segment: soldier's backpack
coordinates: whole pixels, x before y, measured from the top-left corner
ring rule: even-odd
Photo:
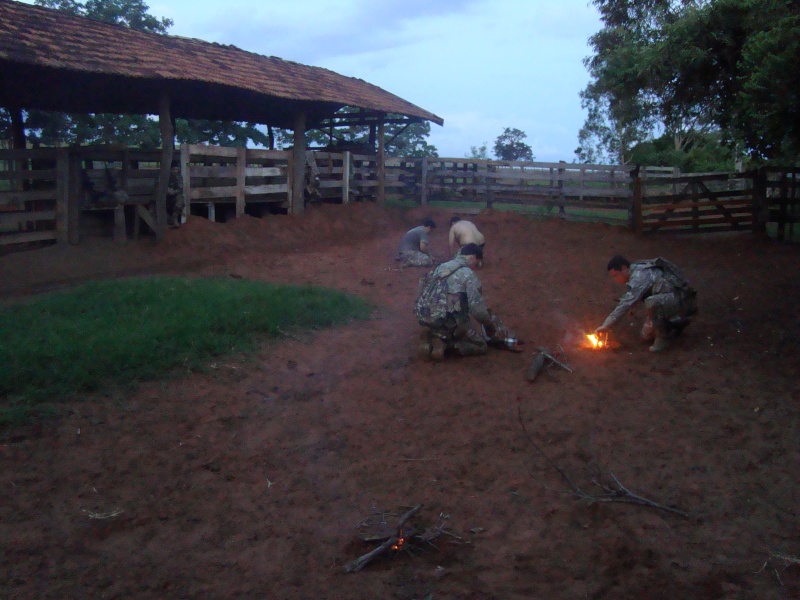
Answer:
[[[658,256],[657,258],[640,262],[647,268],[659,268],[674,287],[683,299],[691,303],[691,307],[690,312],[694,313],[697,312],[693,303],[697,293],[695,289],[690,284],[680,269],[675,264],[668,260]]]
[[[435,268],[420,279],[420,290],[414,308],[414,313],[421,326],[432,326],[441,325],[447,316],[448,300],[448,291],[447,278],[464,266],[459,266],[451,270],[445,270],[437,274]]]

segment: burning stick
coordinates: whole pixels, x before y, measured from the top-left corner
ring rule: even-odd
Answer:
[[[600,335],[592,334],[587,334],[586,336],[590,343],[592,348],[596,349],[605,348],[608,346],[608,333],[606,332],[604,336],[602,333]]]
[[[390,549],[395,550],[401,550],[406,540],[403,536],[403,527],[408,520],[418,513],[423,504],[418,504],[402,516],[396,527],[396,533],[379,546],[370,552],[347,564],[344,568],[345,572],[358,572],[376,557]]]

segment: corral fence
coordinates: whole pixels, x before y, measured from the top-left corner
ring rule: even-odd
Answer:
[[[794,239],[796,223],[800,223],[800,192],[798,188],[799,170],[765,167],[757,170],[739,173],[647,173],[633,179],[633,229],[640,234],[650,234],[662,232],[681,233],[706,233],[740,231],[765,232],[770,228],[778,240]]]
[[[641,234],[774,230],[778,239],[793,239],[795,223],[800,219],[799,170],[767,168],[743,173],[683,174],[672,168],[437,158],[386,158],[382,170],[377,156],[347,152],[307,151],[302,206],[315,203],[385,202],[452,207],[454,212],[475,213],[488,207],[572,220],[604,222],[630,227]],[[46,241],[78,242],[82,235],[97,233],[122,241],[139,235],[143,227],[155,231],[155,198],[160,166],[160,152],[103,146],[0,151],[0,247]],[[292,151],[185,145],[172,158],[180,163],[186,213],[223,221],[246,214],[257,216],[297,212],[297,200],[292,198]]]
[[[19,246],[27,243],[53,241],[77,243],[83,235],[107,235],[121,242],[146,230],[155,231],[155,200],[161,160],[161,151],[145,151],[112,146],[96,146],[23,150],[0,150],[0,246]],[[194,214],[221,221],[247,214],[259,216],[292,212],[296,208],[292,196],[292,151],[219,147],[202,145],[184,145],[173,156],[173,161],[179,162],[185,203],[184,214]],[[340,153],[316,151],[307,153],[305,173],[307,187],[302,203],[376,201],[378,192],[377,157],[349,152]]]

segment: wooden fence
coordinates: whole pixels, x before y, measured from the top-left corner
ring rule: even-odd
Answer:
[[[438,158],[387,158],[382,170],[375,155],[316,151],[307,153],[303,203],[398,200],[423,205],[451,206],[458,212],[477,212],[485,208],[520,210],[574,220],[598,221],[629,226],[644,235],[662,232],[701,233],[720,231],[763,231],[777,226],[778,239],[791,238],[800,216],[799,170],[763,169],[747,173],[682,174],[670,168],[499,161]],[[102,231],[120,241],[139,234],[142,223],[155,230],[153,210],[161,153],[110,147],[85,147],[20,151],[0,150],[0,245],[56,240],[76,243],[84,232]],[[185,212],[219,220],[248,215],[295,212],[292,190],[292,152],[185,144],[175,156],[180,158],[186,204]]]
[[[756,231],[763,231],[770,224],[774,224],[776,238],[780,241],[795,239],[795,235],[800,236],[800,169],[791,169],[764,168],[754,175],[754,201],[757,218]],[[794,225],[798,225],[796,234]]]
[[[55,148],[22,151],[14,150],[0,150],[0,246],[43,241],[57,241],[77,243],[81,234],[101,229],[106,230],[119,240],[126,238],[126,223],[132,223],[131,229],[137,228],[143,213],[152,225],[152,218],[146,208],[152,204],[159,172],[160,152],[101,147]]]
[[[575,215],[581,211],[622,211],[622,219],[628,222],[632,196],[630,174],[632,167],[620,166],[556,163],[478,160],[438,158],[425,158],[387,159],[387,199],[402,197],[413,197],[421,203],[452,202],[471,204],[478,208],[519,206],[536,207],[549,211],[557,208],[560,215],[566,217],[569,209]]]
[[[212,220],[222,220],[247,214],[262,216],[271,212],[294,212],[291,181],[293,153],[286,151],[215,147],[202,145],[185,145],[181,151],[184,194],[190,211],[207,217]],[[378,183],[377,178],[376,157],[342,152],[313,151],[307,153],[304,203],[333,202],[346,204],[353,201],[374,201]]]
[[[238,217],[248,213],[259,217],[274,209],[290,209],[292,201],[291,181],[292,159],[290,152],[195,145],[184,145],[181,149],[181,164],[184,196],[187,206],[185,211],[202,214],[213,221],[230,216]]]

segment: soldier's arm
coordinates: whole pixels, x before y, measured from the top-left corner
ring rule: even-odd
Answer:
[[[451,227],[449,231],[449,246],[452,252],[453,248],[454,250],[455,238],[455,234],[454,227]]]
[[[625,294],[621,297],[616,308],[610,313],[599,329],[602,330],[609,329],[614,325],[644,296],[651,285],[649,278],[643,277],[637,277],[628,283],[628,289]]]
[[[480,284],[476,276],[472,274],[465,283],[465,289],[467,296],[470,314],[479,322],[489,326],[492,322],[492,318],[483,298],[481,293]]]

